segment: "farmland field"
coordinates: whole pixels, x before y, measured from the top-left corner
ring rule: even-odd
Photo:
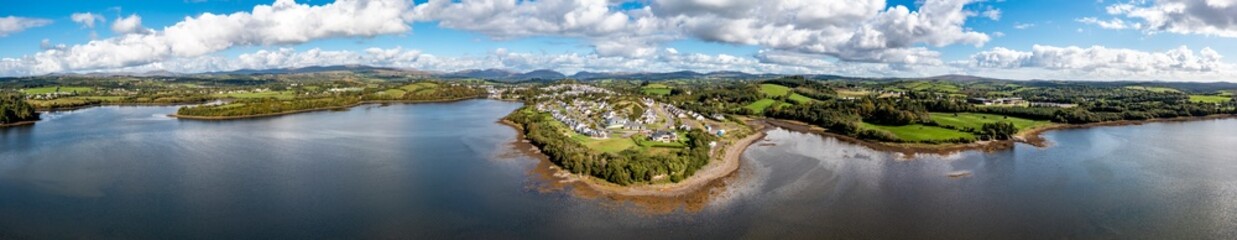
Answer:
[[[647,95],[668,95],[671,93],[672,89],[668,86],[664,84],[652,83],[654,84],[649,84],[641,88],[641,92]]]
[[[921,141],[948,140],[961,138],[974,139],[974,135],[964,132],[938,127],[916,124],[901,126],[887,126],[871,124],[864,122],[861,126],[868,129],[875,129],[888,131],[903,140],[912,142]]]
[[[23,93],[30,94],[44,94],[56,92],[58,88],[60,92],[69,92],[86,93],[91,92],[95,89],[88,87],[80,87],[58,86],[53,86],[51,87],[30,88],[21,90]]]
[[[1206,95],[1190,95],[1190,101],[1194,102],[1211,103],[1223,103],[1228,102],[1232,100],[1232,98],[1228,96]]]

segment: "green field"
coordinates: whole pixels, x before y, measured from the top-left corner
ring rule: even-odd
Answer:
[[[24,93],[29,94],[44,94],[56,92],[58,87],[60,92],[77,92],[78,94],[91,92],[95,89],[88,87],[81,87],[59,86],[53,86],[51,87],[29,88],[20,90]]]
[[[993,123],[1001,121],[1007,121],[1014,124],[1019,130],[1027,129],[1033,127],[1052,124],[1051,122],[1045,121],[1038,121],[1014,117],[1008,117],[1000,115],[976,113],[957,113],[955,117],[955,113],[930,113],[932,120],[941,125],[953,126],[960,129],[968,128],[979,129],[986,123]]]
[[[237,93],[227,94],[212,94],[212,97],[221,98],[249,99],[268,98],[272,98],[284,100],[287,100],[295,98],[295,93],[291,91],[268,91],[264,92]]]
[[[1180,91],[1176,89],[1163,87],[1156,87],[1136,86],[1127,86],[1124,88],[1138,90],[1142,90],[1160,93],[1179,93]]]
[[[408,93],[415,94],[426,94],[433,93],[439,85],[437,83],[429,82],[421,82],[417,83],[406,85],[399,88]]]
[[[1232,100],[1232,97],[1227,96],[1207,95],[1190,95],[1190,101],[1194,102],[1211,103],[1226,103]]]
[[[671,93],[672,89],[668,86],[664,84],[653,83],[645,86],[641,88],[641,93],[648,95],[668,95]]]
[[[799,104],[811,102],[816,100],[797,93],[793,93],[791,89],[787,87],[779,85],[773,84],[761,84],[760,89],[763,94],[770,96],[785,96],[788,94],[790,94],[789,100]]]
[[[888,126],[871,124],[864,122],[861,126],[868,129],[886,130],[903,140],[913,142],[921,141],[946,140],[962,138],[972,139],[976,138],[971,134],[955,130],[948,129],[940,127],[926,126],[920,124],[916,124],[901,126]]]
[[[764,111],[771,106],[772,106],[777,103],[778,103],[778,101],[771,99],[762,99],[748,105],[743,108],[746,108],[751,109],[759,113]]]
[[[960,88],[956,85],[950,83],[933,81],[930,82],[926,81],[913,81],[915,82],[910,82],[899,84],[899,87],[910,90],[923,91],[927,91],[947,93],[955,93],[960,91]]]
[[[784,87],[784,85],[772,84],[765,83],[767,84],[761,84],[761,93],[764,93],[764,95],[784,95],[790,92],[790,88]]]

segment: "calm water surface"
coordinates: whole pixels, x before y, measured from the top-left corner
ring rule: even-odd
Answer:
[[[605,200],[577,198],[567,191],[538,192],[545,180],[532,173],[539,161],[514,149],[515,131],[495,122],[520,104],[480,100],[441,104],[363,106],[345,111],[319,112],[271,118],[218,122],[182,121],[161,117],[176,110],[172,107],[104,107],[52,114],[35,126],[0,129],[0,239],[53,238],[174,239],[371,238],[716,238],[953,238],[976,239],[1052,238],[1113,239],[1237,239],[1237,119],[1059,131],[1045,135],[1057,145],[1047,148],[1020,146],[1010,151],[907,158],[809,134],[774,130],[765,141],[748,149],[738,181],[727,189],[727,194],[699,212],[655,214]],[[949,178],[949,172],[970,171],[970,177]]]

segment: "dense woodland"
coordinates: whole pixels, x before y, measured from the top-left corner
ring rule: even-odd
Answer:
[[[25,97],[21,94],[10,92],[0,92],[0,125],[26,121],[38,120],[39,116],[34,107],[25,101]]]
[[[550,161],[573,173],[594,176],[616,184],[624,185],[653,182],[657,176],[667,176],[671,182],[678,182],[692,175],[702,167],[708,164],[710,160],[708,143],[717,140],[714,136],[699,130],[688,131],[686,147],[671,154],[657,154],[631,149],[618,153],[604,153],[593,151],[570,138],[564,136],[562,130],[552,123],[553,119],[544,114],[525,108],[516,111],[506,118],[522,126],[526,137],[549,157]]]

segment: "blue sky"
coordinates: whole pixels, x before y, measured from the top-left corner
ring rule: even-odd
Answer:
[[[569,73],[577,71],[738,71],[784,73],[814,73],[868,76],[927,76],[941,74],[967,74],[1020,79],[1048,78],[1102,80],[1133,79],[1206,81],[1234,81],[1234,67],[1224,56],[1237,56],[1237,27],[1218,23],[1237,21],[1237,3],[1228,0],[1090,1],[1064,0],[866,0],[844,1],[783,0],[758,1],[742,0],[642,0],[620,1],[592,0],[459,0],[455,1],[351,0],[281,1],[270,0],[130,1],[26,1],[7,3],[0,13],[0,76],[36,75],[57,72],[162,71],[199,72],[341,64],[367,64],[435,71],[453,71],[472,68],[499,68],[522,71],[546,68]],[[91,24],[74,20],[74,13],[98,16]],[[231,20],[205,18],[204,14],[236,17]],[[1169,11],[1165,6],[1183,6],[1192,11]],[[200,23],[194,26],[168,28],[183,22]],[[273,9],[274,14],[262,15],[257,8]],[[193,33],[201,36],[176,35],[177,30]],[[905,8],[909,14],[899,14],[898,8]]]

